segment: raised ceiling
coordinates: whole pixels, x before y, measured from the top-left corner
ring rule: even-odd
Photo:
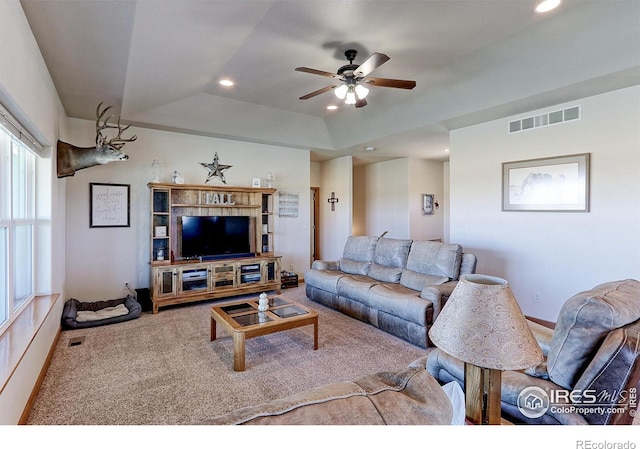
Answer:
[[[96,105],[103,100],[136,126],[147,127],[310,150],[315,160],[353,154],[358,164],[409,156],[446,161],[449,129],[525,112],[640,83],[640,1],[606,1],[565,0],[557,10],[541,16],[534,13],[535,0],[408,1],[240,0],[221,1],[91,0],[21,0],[25,12],[68,116],[94,120]],[[417,80],[416,89],[407,90],[372,87],[366,107],[357,109],[340,103],[331,92],[304,101],[297,98],[331,83],[331,79],[294,71],[300,65],[330,72],[347,63],[343,51],[352,48],[358,50],[357,64],[374,52],[386,53],[391,59],[372,74],[377,77]],[[217,83],[224,77],[236,82],[232,88],[224,88]],[[325,109],[330,104],[340,105],[334,112]],[[376,151],[364,151],[366,146],[376,147]]]

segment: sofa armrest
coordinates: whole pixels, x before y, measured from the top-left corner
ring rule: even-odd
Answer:
[[[501,392],[501,398],[503,415],[507,414],[507,419],[516,422],[523,422],[531,424],[551,424],[574,425],[585,425],[589,424],[581,414],[571,408],[571,404],[566,404],[567,408],[558,403],[550,404],[543,415],[535,418],[529,418],[522,414],[518,406],[518,400],[521,394],[529,394],[532,387],[536,387],[540,391],[544,391],[548,396],[551,390],[562,391],[568,396],[568,392],[565,389],[549,380],[533,377],[518,371],[505,371],[502,373]],[[554,394],[553,397],[567,397],[564,395]]]
[[[459,276],[470,274],[475,274],[476,269],[477,265],[477,258],[474,254],[468,253],[463,253],[461,263]]]
[[[518,400],[521,392],[530,387],[535,387],[547,392],[551,390],[564,390],[563,388],[548,380],[530,376],[522,372],[516,371],[503,371],[501,381],[501,401],[503,416],[514,422],[525,422],[533,424],[564,424],[575,425],[588,424],[584,417],[576,412],[561,408],[551,407],[540,417],[531,419],[526,417],[519,411]],[[427,355],[426,370],[442,385],[455,380],[464,389],[464,363],[460,360],[443,352],[442,350],[435,348]]]
[[[312,264],[311,269],[324,270],[339,270],[339,262],[338,260],[330,261],[316,260],[312,262]]]
[[[453,291],[458,281],[451,281],[438,285],[431,285],[423,288],[420,294],[421,298],[431,301],[433,305],[433,321],[435,321],[446,301]]]
[[[356,380],[324,385],[258,405],[241,408],[228,414],[207,420],[197,424],[212,425],[250,424],[259,425],[365,425],[379,424],[396,425],[447,425],[451,423],[453,409],[449,399],[436,380],[426,372],[423,365],[411,366],[403,370],[391,372],[382,372],[362,377]]]

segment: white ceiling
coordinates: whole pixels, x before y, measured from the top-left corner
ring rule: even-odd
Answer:
[[[640,83],[640,0],[602,1],[566,0],[556,11],[539,16],[533,12],[535,0],[405,1],[358,0],[352,1],[299,0],[179,0],[21,0],[24,9],[69,117],[95,119],[96,105],[103,100],[134,125],[311,150],[315,160],[350,154],[358,164],[408,156],[447,160],[448,131],[455,128],[533,110]],[[332,79],[293,70],[300,65],[333,73],[347,62],[343,51],[352,48],[359,52],[355,63],[362,63],[373,51],[387,54],[391,59],[371,74],[376,77],[416,80],[417,86],[412,90],[372,87],[365,108],[340,105],[337,111],[328,111],[325,106],[339,103],[331,91],[305,101],[297,98],[332,83]],[[231,89],[218,86],[218,80],[227,77],[237,82]],[[365,152],[365,146],[374,146],[377,151]]]

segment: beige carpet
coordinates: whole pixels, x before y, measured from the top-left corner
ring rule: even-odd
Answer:
[[[246,372],[234,372],[232,368],[233,356],[233,340],[218,326],[217,341],[209,342],[210,322],[209,310],[214,301],[163,309],[156,315],[146,313],[136,320],[91,329],[63,331],[44,381],[29,418],[28,425],[56,425],[191,424],[245,406],[264,402],[323,384],[353,379],[371,373],[402,368],[423,355],[426,351],[361,322],[308,300],[302,287],[284,290],[282,295],[313,308],[319,312],[319,350],[313,351],[313,327],[309,326],[247,340],[246,351]],[[70,340],[84,336],[84,344],[70,347]]]

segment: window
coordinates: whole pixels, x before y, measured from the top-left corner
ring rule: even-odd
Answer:
[[[15,133],[17,128],[7,121],[4,112],[0,107],[0,334],[4,331],[17,315],[34,297],[34,239],[36,222],[35,211],[35,175],[36,155],[21,139],[21,132]]]

